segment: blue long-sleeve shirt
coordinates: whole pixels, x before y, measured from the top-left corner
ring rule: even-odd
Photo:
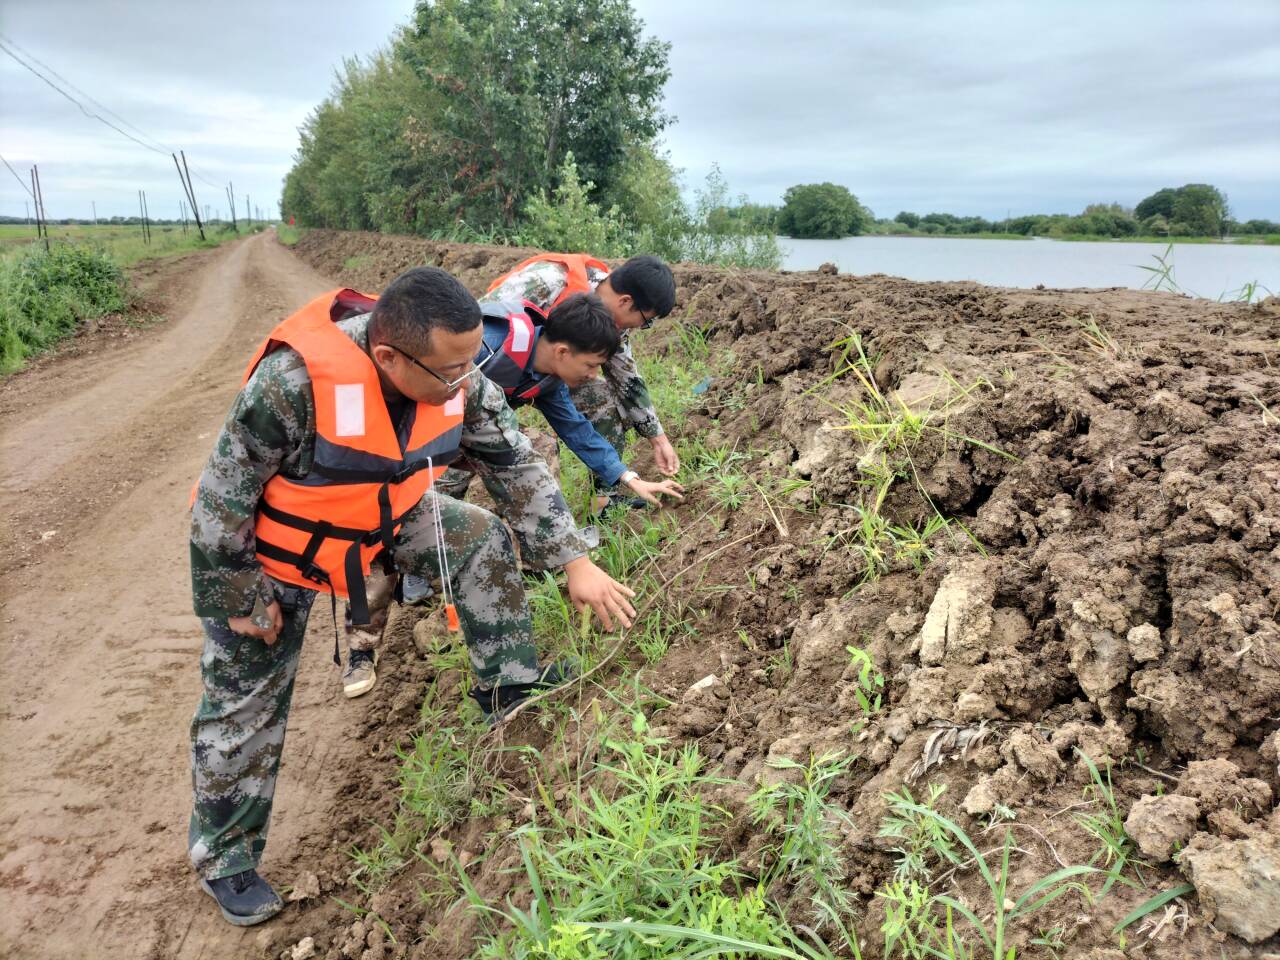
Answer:
[[[627,470],[613,446],[599,434],[591,423],[574,405],[564,382],[552,375],[534,371],[534,360],[542,333],[541,326],[534,326],[532,346],[527,363],[514,383],[502,382],[513,377],[494,375],[497,371],[493,365],[486,365],[485,374],[505,390],[509,406],[516,408],[531,403],[542,413],[549,426],[573,453],[607,486],[613,486]],[[485,316],[484,321],[484,344],[491,350],[499,353],[510,331],[509,320]],[[517,396],[537,384],[542,384],[539,394],[530,400],[521,399]]]

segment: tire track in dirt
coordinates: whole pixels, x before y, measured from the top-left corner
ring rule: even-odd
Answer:
[[[198,697],[201,630],[190,608],[186,537],[188,493],[201,468],[253,347],[283,314],[330,285],[266,235],[233,244],[196,264],[200,274],[185,286],[188,305],[173,304],[168,327],[104,358],[81,354],[11,388],[0,413],[0,508],[8,519],[0,575],[0,641],[7,665],[0,677],[0,884],[7,906],[0,914],[0,952],[13,957],[82,957],[91,943],[95,956],[217,958],[255,953],[257,932],[232,929],[198,888],[184,856],[190,800],[187,727]],[[328,617],[316,616],[295,693],[293,717],[265,870],[278,884],[295,880],[294,859],[327,839],[319,836],[334,799],[326,768],[358,756],[361,747],[342,735],[363,713],[359,703],[343,702],[327,655]],[[23,555],[18,542],[43,529],[59,532]],[[172,264],[175,285],[185,267]]]

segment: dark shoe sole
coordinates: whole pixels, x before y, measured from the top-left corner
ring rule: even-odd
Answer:
[[[244,927],[256,925],[270,919],[279,913],[283,908],[283,902],[277,899],[276,903],[269,911],[245,916],[231,913],[224,908],[205,879],[200,878],[200,887],[217,902],[224,919],[235,926]]]

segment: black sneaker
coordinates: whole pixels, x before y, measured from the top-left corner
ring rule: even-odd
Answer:
[[[471,691],[471,695],[479,705],[488,723],[493,726],[510,714],[513,710],[540,690],[557,686],[576,677],[577,672],[573,665],[565,661],[558,661],[544,665],[537,680],[524,683],[498,684],[486,690],[475,686]]]
[[[250,926],[266,921],[278,913],[283,908],[283,902],[269,884],[257,874],[255,870],[251,869],[234,875],[210,880],[201,878],[200,882],[202,889],[216,900],[225,919],[235,926]]]

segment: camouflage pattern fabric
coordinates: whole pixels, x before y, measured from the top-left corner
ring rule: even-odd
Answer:
[[[599,390],[608,390],[612,397],[614,409],[624,425],[643,437],[652,438],[664,432],[644,380],[639,371],[629,344],[629,331],[623,331],[621,347],[603,368]],[[527,299],[545,312],[565,288],[567,272],[562,265],[546,261],[536,261],[509,277],[498,287],[481,298],[482,302],[516,299]],[[598,422],[577,399],[578,390],[569,392],[576,405],[606,439],[615,442],[606,431],[609,424]],[[588,278],[593,291],[608,274],[588,268]]]
[[[192,510],[190,549],[194,609],[198,616],[220,618],[247,615],[253,608],[263,576],[255,555],[254,519],[265,482],[277,472],[300,481],[310,470],[314,451],[315,413],[309,378],[300,355],[284,348],[266,357],[236,398],[201,477]],[[480,476],[501,515],[513,526],[526,563],[538,571],[559,568],[588,549],[547,466],[523,435],[501,389],[481,376],[469,380],[461,444],[463,459],[457,464]],[[367,350],[367,317],[356,317],[338,324],[359,345]]]
[[[560,474],[560,446],[558,438],[552,433],[529,427],[525,427],[523,431],[533,449],[546,463],[549,474],[558,482]],[[440,492],[457,499],[465,499],[474,475],[468,468],[451,467],[435,482],[435,488]]]
[[[191,758],[194,805],[189,827],[189,854],[194,867],[209,880],[255,868],[264,849],[297,665],[314,591],[271,583],[282,609],[285,625],[274,645],[230,631],[225,620],[202,618],[205,635],[201,664],[204,693],[191,725]]]
[[[192,511],[191,542],[193,601],[206,635],[201,665],[204,694],[191,726],[194,805],[190,831],[190,859],[204,877],[212,879],[255,867],[264,846],[298,657],[314,591],[275,582],[264,575],[254,556],[253,520],[264,483],[277,472],[299,479],[309,471],[314,445],[314,404],[304,363],[287,348],[266,358],[238,395],[201,478]],[[430,493],[407,515],[396,539],[393,560],[399,571],[430,577],[440,572],[432,512],[438,505],[463,636],[481,685],[535,680],[537,665],[530,617],[511,535],[498,517],[478,506]],[[525,563],[536,569],[554,569],[586,553],[587,545],[547,468],[521,433],[501,389],[477,376],[468,387],[461,444],[466,466],[480,477],[522,549]],[[263,593],[281,601],[286,624],[275,645],[231,632],[226,620],[261,608]],[[339,325],[360,345],[367,348],[367,318],[359,317]]]

